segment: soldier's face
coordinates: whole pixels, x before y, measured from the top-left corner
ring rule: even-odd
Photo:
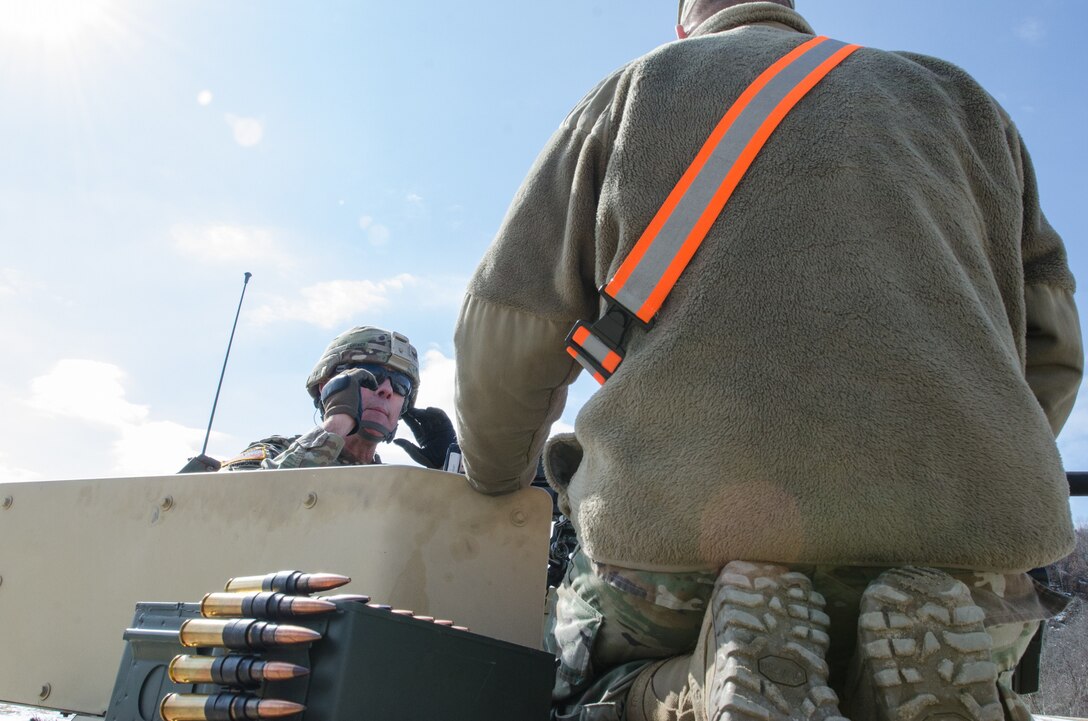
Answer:
[[[360,388],[362,407],[361,419],[365,421],[371,421],[391,430],[396,427],[405,398],[393,390],[389,378],[385,378],[375,391],[367,388]]]

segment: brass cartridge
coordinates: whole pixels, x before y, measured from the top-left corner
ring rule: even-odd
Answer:
[[[248,656],[231,655],[214,657],[206,656],[180,655],[174,657],[168,667],[168,676],[174,683],[185,684],[215,684],[227,686],[249,687],[256,686],[265,681],[276,681],[293,679],[308,674],[308,669],[291,663],[261,660]]]
[[[297,571],[282,571],[259,576],[246,576],[233,578],[228,581],[224,590],[230,592],[245,592],[268,591],[297,595],[329,591],[349,583],[351,579],[345,576],[329,573],[305,573]]]
[[[185,621],[179,629],[179,642],[185,647],[220,647],[238,650],[257,650],[277,646],[311,642],[322,638],[320,633],[300,626],[276,624],[250,619],[210,619],[198,618]]]

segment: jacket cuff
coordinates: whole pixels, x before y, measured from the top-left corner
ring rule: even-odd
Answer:
[[[1053,432],[1057,435],[1071,413],[1083,374],[1083,351],[1079,319],[1072,292],[1046,283],[1025,286],[1026,346],[1026,380],[1047,417]]]

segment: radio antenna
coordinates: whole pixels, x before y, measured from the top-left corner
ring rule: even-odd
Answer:
[[[253,274],[249,272],[245,272],[243,286],[233,323],[217,387],[201,452],[198,456],[192,458],[178,473],[201,472],[211,472],[218,471],[220,467],[220,462],[207,456],[206,452],[222,385],[242,305],[249,280]]]

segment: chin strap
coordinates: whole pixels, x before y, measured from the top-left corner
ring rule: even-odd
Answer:
[[[396,423],[392,429],[385,428],[385,426],[376,422],[368,420],[364,420],[359,423],[355,433],[367,437],[371,434],[364,433],[364,431],[372,431],[378,438],[368,438],[371,440],[378,440],[382,442],[391,442],[396,432]]]

